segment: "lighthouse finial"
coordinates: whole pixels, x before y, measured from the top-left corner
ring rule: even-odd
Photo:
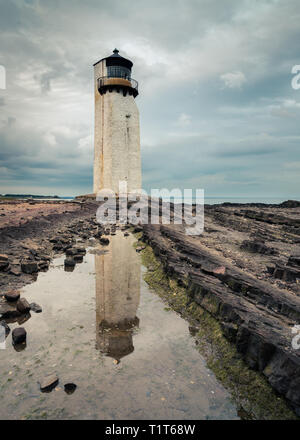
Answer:
[[[114,54],[118,54],[119,52],[119,50],[115,48],[113,51]]]

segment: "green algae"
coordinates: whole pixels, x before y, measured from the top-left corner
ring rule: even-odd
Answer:
[[[220,323],[209,313],[189,298],[187,284],[183,287],[178,285],[177,280],[167,276],[162,264],[155,255],[151,247],[141,241],[142,233],[134,234],[139,240],[134,247],[142,245],[147,246],[141,253],[143,266],[152,270],[147,270],[144,275],[144,279],[151,288],[175,311],[185,319],[195,328],[196,347],[205,359],[208,367],[212,370],[217,378],[230,393],[238,408],[238,413],[241,418],[246,419],[281,420],[297,419],[297,417],[289,407],[284,398],[278,396],[261,373],[251,370],[241,358],[234,345],[225,338]],[[216,312],[218,305],[211,296],[209,309],[212,314]]]

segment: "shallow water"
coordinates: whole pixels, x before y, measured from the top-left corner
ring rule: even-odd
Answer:
[[[32,313],[31,318],[22,324],[27,330],[27,347],[17,353],[11,343],[11,334],[6,341],[6,350],[0,350],[0,387],[0,419],[32,418],[63,419],[238,419],[237,411],[228,393],[216,379],[195,347],[195,342],[188,329],[188,323],[168,308],[143,280],[142,275],[145,269],[133,247],[134,236],[125,237],[120,232],[111,237],[109,246],[90,249],[81,264],[77,264],[74,272],[64,272],[63,257],[55,259],[49,272],[40,273],[36,282],[23,288],[22,294],[30,302],[38,302],[44,310],[39,314]],[[38,381],[53,371],[59,376],[59,385],[49,393],[41,393]],[[67,394],[64,390],[64,384],[73,382],[78,386],[73,394]],[[12,330],[18,324],[10,324]]]

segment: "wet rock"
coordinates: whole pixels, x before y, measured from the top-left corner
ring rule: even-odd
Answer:
[[[76,254],[76,250],[75,249],[71,247],[72,248],[68,248],[66,251],[66,255],[69,256],[74,256]]]
[[[59,380],[58,376],[54,373],[52,373],[43,378],[40,382],[40,390],[43,392],[49,392],[53,390],[57,385],[59,381]]]
[[[7,319],[14,318],[20,315],[20,312],[16,310],[16,306],[6,302],[1,302],[0,305],[0,316],[3,318]]]
[[[13,347],[16,352],[20,352],[24,350],[25,349],[27,345],[26,344],[26,340],[25,342],[18,344],[13,344]]]
[[[32,302],[34,303],[30,303],[30,310],[36,313],[41,313],[42,311],[42,307],[38,305],[39,304]]]
[[[73,257],[69,257],[64,260],[64,264],[65,270],[67,269],[71,270],[69,269],[73,269],[75,268],[76,262]]]
[[[130,235],[129,234],[128,232],[124,232],[124,236],[126,237]]]
[[[5,297],[8,302],[14,302],[18,301],[18,300],[20,297],[20,292],[18,291],[10,291],[6,293],[5,292]]]
[[[83,255],[79,254],[75,255],[74,254],[73,258],[76,263],[81,263],[83,260]]]
[[[27,341],[26,340],[27,335],[26,330],[22,327],[17,327],[19,328],[15,328],[12,332],[12,341],[14,345],[18,345]]]
[[[0,254],[0,271],[4,271],[8,270],[9,266],[9,261],[8,256],[4,254]]]
[[[8,336],[10,332],[10,328],[7,323],[3,320],[1,322],[0,320],[0,325],[3,329],[4,328],[5,333],[5,337],[7,337]]]
[[[76,254],[78,254],[84,256],[86,253],[86,249],[83,247],[77,247],[75,248]]]
[[[134,231],[134,233],[138,233],[143,231],[143,227],[141,226],[135,226]]]
[[[38,271],[38,266],[37,262],[29,260],[27,261],[22,261],[21,264],[21,269],[23,273],[30,274],[37,273]]]
[[[109,239],[104,237],[101,237],[100,240],[99,240],[102,245],[108,245],[109,243]]]
[[[19,325],[22,325],[23,324],[31,318],[31,314],[29,312],[24,314],[23,314],[18,317],[17,316],[17,321]]]
[[[28,313],[30,310],[30,306],[26,298],[20,298],[17,302],[17,306],[16,306],[18,311],[22,314]]]
[[[68,395],[73,394],[77,387],[77,385],[73,383],[68,383],[64,385],[64,390]]]

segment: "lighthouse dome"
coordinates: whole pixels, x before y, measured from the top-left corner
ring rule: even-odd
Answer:
[[[94,66],[100,62],[104,60],[106,61],[106,66],[121,66],[126,68],[130,70],[130,72],[133,65],[133,64],[131,61],[121,56],[118,49],[114,49],[112,54],[111,55],[107,57],[102,59],[96,63],[95,62]]]

